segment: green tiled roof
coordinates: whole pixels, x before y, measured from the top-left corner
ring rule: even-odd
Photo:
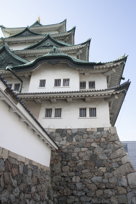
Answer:
[[[16,34],[9,37],[9,38],[18,37],[26,37],[31,36],[42,35],[44,34],[39,34],[34,32],[29,29],[29,27],[26,27],[24,30]]]
[[[30,69],[30,70],[35,68],[37,64],[41,62],[42,61],[49,60],[53,61],[51,60],[57,60],[57,62],[63,60],[68,61],[68,63],[75,65],[76,65],[75,68],[80,67],[85,68],[83,69],[89,68],[94,69],[94,66],[102,65],[103,66],[108,64],[117,63],[115,62],[119,63],[117,62],[123,61],[125,62],[127,58],[127,56],[123,56],[123,57],[117,60],[110,62],[103,63],[99,62],[98,63],[94,62],[90,62],[78,59],[70,56],[63,53],[55,47],[53,47],[53,48],[50,53],[49,53],[38,58],[37,58],[31,62],[29,62],[23,65],[14,66],[13,69],[18,71],[27,70],[25,69]]]
[[[45,35],[47,36],[39,42],[33,45],[26,48],[25,49],[25,50],[30,49],[40,49],[45,48],[43,49],[48,48],[52,48],[53,46],[58,47],[71,46],[71,45],[60,41],[56,40],[49,35]]]
[[[11,51],[7,45],[6,44],[0,47],[0,70],[3,69],[4,69],[8,66],[10,65],[14,66],[25,64],[29,61],[23,59],[16,55],[12,52]]]

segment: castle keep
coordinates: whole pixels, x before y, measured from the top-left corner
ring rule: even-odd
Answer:
[[[3,184],[1,192],[1,203],[57,203],[61,204],[70,203],[83,203],[87,204],[94,203],[128,203],[132,204],[136,203],[136,173],[128,159],[126,154],[116,132],[115,124],[128,89],[130,84],[129,81],[122,83],[124,67],[128,56],[123,56],[118,59],[108,62],[93,62],[89,61],[89,49],[91,41],[88,40],[80,44],[74,44],[75,27],[68,31],[66,28],[66,19],[65,21],[56,24],[48,25],[43,25],[38,21],[28,27],[16,27],[10,28],[1,26],[4,37],[0,39],[0,53],[1,95],[0,100],[8,105],[7,98],[16,106],[16,102],[20,104],[20,111],[26,116],[19,121],[28,125],[32,135],[28,134],[28,138],[33,138],[33,140],[29,140],[31,152],[25,153],[18,150],[15,145],[10,145],[9,139],[5,140],[1,139],[1,165],[1,181],[3,178]],[[34,142],[35,134],[44,142],[44,147],[37,138],[36,146],[31,146]],[[10,179],[5,182],[4,171],[5,170]],[[18,109],[15,108],[13,112],[19,115]],[[37,123],[36,129],[29,124]],[[12,183],[10,175],[12,175],[12,181],[15,180],[16,185]],[[8,135],[3,129],[2,134]],[[23,145],[28,142],[22,140]],[[15,173],[12,169],[15,164]],[[9,153],[4,156],[4,151]],[[44,153],[46,158],[44,163]],[[23,178],[20,182],[18,178]],[[23,188],[20,183],[24,184]],[[15,137],[14,133],[11,137]]]

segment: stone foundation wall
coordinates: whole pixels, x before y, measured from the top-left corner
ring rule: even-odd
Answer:
[[[50,132],[51,136],[60,147],[59,151],[52,154],[51,169],[52,186],[54,193],[54,204],[65,204],[69,203],[80,204],[102,203],[115,204],[123,204],[127,203],[132,204],[136,204],[136,173],[128,159],[126,154],[119,139],[115,128],[98,128],[96,129],[90,129],[64,130],[58,129]]]
[[[1,148],[0,149],[0,203],[3,204],[52,204],[52,195],[53,197],[50,181],[50,169],[34,162],[18,155],[5,149]]]

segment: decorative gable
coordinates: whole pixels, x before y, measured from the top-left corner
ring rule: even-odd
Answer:
[[[13,37],[28,37],[32,36],[41,35],[41,34],[36,33],[32,31],[27,27],[28,28],[26,28],[22,31],[14,35],[10,36],[10,38]]]
[[[47,35],[44,39],[37,43],[31,46],[26,48],[27,49],[42,49],[43,47],[43,49],[55,47],[59,48],[60,47],[68,46],[70,45],[56,40],[49,35]]]

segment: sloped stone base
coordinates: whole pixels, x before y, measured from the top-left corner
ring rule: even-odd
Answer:
[[[0,204],[49,204],[53,204],[52,199],[53,195],[52,194],[52,190],[50,180],[50,169],[47,167],[41,165],[23,157],[18,155],[3,148],[0,148]]]
[[[85,203],[83,204],[98,203],[119,204],[123,203],[136,204],[136,173],[133,168],[127,157],[127,156],[119,139],[115,128],[98,128],[96,129],[74,129],[64,130],[58,129],[50,132],[52,137],[58,144],[60,148],[58,152],[53,152],[52,156],[51,167],[51,171],[52,185],[54,193],[54,204],[63,204],[72,203],[76,204]]]

